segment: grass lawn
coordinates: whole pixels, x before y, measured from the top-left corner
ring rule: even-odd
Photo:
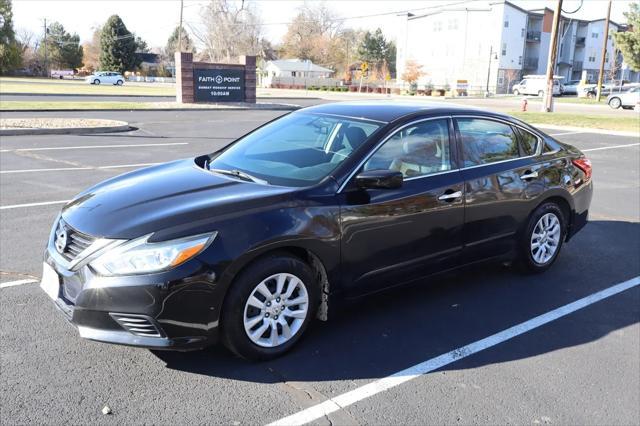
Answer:
[[[134,102],[98,102],[92,101],[82,102],[75,102],[55,101],[51,102],[43,101],[2,101],[0,104],[0,111],[13,110],[33,110],[56,109],[84,109],[88,110],[95,109],[144,109],[153,108],[154,103],[150,102],[146,103]]]
[[[171,96],[175,96],[175,88],[173,85],[152,83],[126,83],[122,86],[108,85],[91,85],[78,80],[64,80],[2,77],[0,80],[0,94],[5,93],[55,94],[70,94],[119,95],[140,96],[144,95]]]
[[[243,106],[214,104],[179,104],[175,102],[130,102],[108,101],[80,101],[76,102],[58,101],[0,101],[0,111],[15,110],[96,110],[100,109],[109,110],[134,110],[157,109],[213,109],[243,109]]]
[[[585,115],[581,114],[532,112],[510,111],[509,114],[529,123],[546,124],[554,125],[580,127],[622,131],[634,131],[640,133],[640,118],[627,116],[619,117],[596,115]]]

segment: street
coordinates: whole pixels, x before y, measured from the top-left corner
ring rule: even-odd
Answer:
[[[2,417],[16,424],[82,423],[263,424],[273,422],[484,338],[640,275],[640,149],[638,138],[572,131],[546,130],[550,134],[583,150],[593,163],[595,189],[589,225],[565,246],[556,264],[543,275],[524,275],[514,268],[490,264],[472,267],[349,303],[331,314],[328,322],[315,322],[301,343],[289,354],[272,362],[252,363],[236,358],[221,346],[198,352],[161,352],[83,341],[36,283],[41,273],[43,251],[52,223],[64,202],[92,184],[147,165],[210,152],[286,111],[144,111],[82,112],[83,117],[125,120],[137,129],[124,133],[80,135],[2,136],[0,143],[0,334],[2,357],[0,395]],[[557,319],[385,391],[361,397],[352,404],[311,421],[315,424],[553,424],[639,424],[640,418],[640,289],[637,285]],[[37,116],[72,117],[74,113],[52,112]],[[5,118],[31,116],[35,113],[2,113]],[[108,405],[113,413],[107,416],[100,411]]]

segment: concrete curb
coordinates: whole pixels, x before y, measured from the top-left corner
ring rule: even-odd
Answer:
[[[640,137],[640,126],[638,132],[620,131],[602,129],[582,127],[570,126],[564,126],[547,124],[537,123],[527,123],[533,126],[538,128],[556,130],[571,132],[600,134],[616,136],[633,137]]]
[[[131,128],[127,122],[118,121],[119,125],[110,126],[88,127],[51,128],[24,128],[4,129],[0,129],[0,136],[34,135],[61,134],[78,134],[97,133],[118,132],[129,131]]]

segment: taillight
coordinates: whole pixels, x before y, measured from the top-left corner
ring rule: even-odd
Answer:
[[[572,163],[581,170],[585,173],[585,181],[587,181],[591,178],[592,174],[592,165],[590,160],[585,157],[580,158],[572,160]]]

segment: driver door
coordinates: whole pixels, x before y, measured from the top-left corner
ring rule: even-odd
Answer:
[[[359,189],[355,185],[353,176],[341,194],[342,270],[347,293],[369,293],[381,288],[394,286],[453,266],[462,250],[462,232],[464,217],[464,187],[461,174],[457,169],[451,120],[446,117],[412,122],[396,131],[367,159],[357,172],[385,169],[399,171],[403,176],[403,185],[397,189]]]

